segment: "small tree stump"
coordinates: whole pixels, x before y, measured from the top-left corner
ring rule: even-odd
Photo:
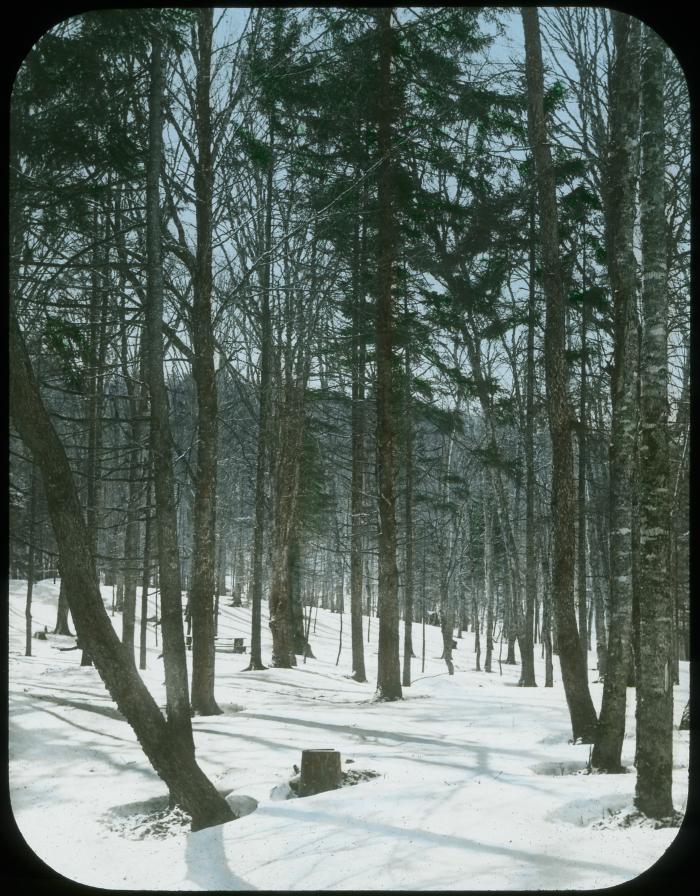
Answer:
[[[246,653],[246,648],[244,644],[244,638],[240,637],[234,637],[233,652],[237,654],[242,654]]]
[[[330,749],[302,750],[300,783],[299,790],[300,796],[307,796],[339,788],[342,777],[340,752]]]

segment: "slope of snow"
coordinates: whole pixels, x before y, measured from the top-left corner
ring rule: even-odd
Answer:
[[[149,766],[130,729],[109,698],[94,668],[80,668],[80,651],[60,652],[75,640],[56,636],[32,642],[34,657],[23,657],[25,582],[10,581],[10,785],[13,811],[22,835],[39,857],[68,878],[97,887],[144,890],[583,889],[610,886],[633,878],[656,862],[674,839],[677,829],[615,825],[615,813],[632,808],[634,789],[634,689],[628,691],[629,710],[624,755],[630,774],[612,776],[585,774],[590,746],[570,744],[568,713],[556,666],[554,688],[518,689],[518,667],[499,666],[497,643],[492,674],[474,672],[473,633],[458,641],[454,677],[446,674],[438,627],[427,626],[425,672],[419,658],[413,661],[414,680],[401,703],[375,703],[377,619],[372,619],[369,644],[365,639],[368,684],[350,680],[350,619],[344,614],[342,652],[337,667],[339,616],[319,609],[309,638],[316,657],[291,670],[243,671],[249,657],[217,649],[217,696],[224,715],[193,719],[198,760],[217,787],[248,814],[229,824],[192,833],[177,816],[154,821],[154,812],[165,815],[167,790]],[[345,769],[374,771],[378,777],[306,799],[286,799],[289,781],[305,747],[339,749]],[[58,586],[48,579],[34,587],[34,629],[54,626]],[[685,809],[688,780],[688,732],[675,732],[674,805]],[[222,649],[237,635],[249,640],[249,610],[230,608],[223,598],[219,631]],[[157,700],[164,705],[163,665],[149,625],[148,669],[142,674]],[[682,663],[674,710],[676,726],[688,695],[688,664]],[[597,707],[603,693],[590,659],[592,690]],[[263,608],[263,656],[269,658],[271,643]],[[414,625],[414,649],[420,656],[421,626]],[[111,607],[112,590],[103,586],[104,602]],[[544,681],[543,665],[538,655],[538,682]],[[118,613],[112,619],[119,634],[122,623]]]

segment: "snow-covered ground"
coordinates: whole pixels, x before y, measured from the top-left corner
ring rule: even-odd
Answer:
[[[60,652],[74,640],[50,635],[47,641],[33,640],[33,658],[23,657],[25,582],[10,581],[10,787],[14,815],[25,840],[40,858],[66,877],[96,887],[145,890],[582,889],[604,887],[632,879],[654,863],[673,841],[678,829],[624,823],[619,814],[632,808],[635,773],[613,776],[585,774],[590,747],[570,744],[568,715],[557,667],[554,688],[518,689],[518,667],[499,666],[497,644],[493,674],[474,672],[473,634],[458,642],[454,677],[446,674],[438,628],[426,626],[426,667],[413,660],[414,680],[403,701],[389,704],[372,703],[376,676],[377,619],[373,619],[366,654],[369,683],[350,680],[350,619],[344,616],[343,650],[337,667],[339,616],[319,610],[309,638],[316,657],[292,670],[242,671],[249,658],[217,650],[217,697],[225,714],[193,720],[198,761],[220,790],[256,800],[238,801],[255,810],[230,824],[192,833],[171,817],[167,827],[144,819],[166,805],[166,789],[149,766],[130,729],[110,699],[93,668],[80,668],[80,651]],[[339,749],[345,769],[374,771],[378,776],[349,787],[303,799],[284,799],[285,786],[306,747]],[[54,626],[58,586],[48,579],[34,587],[34,629]],[[688,732],[675,732],[674,805],[685,809],[688,781]],[[222,606],[220,636],[249,638],[249,610]],[[147,684],[162,706],[164,699],[162,660],[150,625]],[[634,754],[634,690],[630,690],[624,759],[631,767]],[[681,663],[681,685],[675,689],[675,726],[688,696],[688,663]],[[263,655],[270,658],[270,636],[264,617]],[[414,625],[414,648],[420,656],[421,626]],[[593,697],[599,708],[603,685],[592,683]],[[106,604],[111,607],[112,588],[102,588]],[[544,682],[543,663],[538,659],[538,682]],[[120,633],[119,613],[112,620]]]

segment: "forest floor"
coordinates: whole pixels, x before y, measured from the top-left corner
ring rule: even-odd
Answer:
[[[464,634],[455,653],[455,676],[446,675],[438,627],[426,626],[425,671],[421,671],[421,625],[414,625],[413,683],[400,703],[374,703],[378,622],[372,618],[366,657],[369,683],[350,680],[350,618],[343,616],[343,648],[336,666],[340,616],[320,609],[311,624],[310,642],[316,657],[291,670],[243,671],[249,657],[230,653],[231,638],[241,636],[249,644],[249,611],[222,604],[217,655],[217,697],[224,714],[193,719],[198,761],[220,790],[247,815],[228,824],[191,834],[181,816],[167,812],[166,792],[92,667],[80,668],[80,651],[60,651],[75,639],[53,636],[32,642],[34,657],[23,657],[25,581],[10,581],[9,742],[11,800],[16,823],[28,844],[49,866],[72,880],[102,888],[150,890],[581,889],[605,887],[632,879],[651,866],[674,841],[678,828],[655,826],[634,816],[634,690],[628,690],[628,721],[623,758],[631,773],[613,776],[586,774],[590,746],[571,744],[568,714],[555,658],[555,687],[545,690],[543,661],[537,656],[538,689],[517,688],[518,666],[499,666],[497,642],[492,675],[475,671],[474,634]],[[290,798],[288,783],[305,747],[338,749],[346,772],[374,772],[376,776],[316,797]],[[681,663],[680,685],[675,688],[674,805],[683,812],[687,799],[689,734],[676,729],[688,695],[688,663]],[[53,628],[59,585],[47,580],[34,587],[34,629]],[[148,669],[142,674],[160,705],[164,703],[163,665],[149,625]],[[591,688],[597,708],[603,695],[590,653]],[[271,638],[263,608],[263,657],[269,659]],[[104,601],[111,607],[112,589],[103,587]]]

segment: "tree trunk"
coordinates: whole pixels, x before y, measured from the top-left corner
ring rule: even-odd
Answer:
[[[536,318],[535,273],[535,216],[533,207],[530,217],[529,284],[527,347],[526,422],[525,441],[526,491],[526,531],[525,535],[526,571],[525,617],[521,653],[522,668],[521,685],[527,687],[536,687],[534,660],[534,622],[536,595],[535,507],[535,483],[534,438],[535,412],[534,408],[535,374],[534,342]]]
[[[672,791],[673,688],[672,667],[672,598],[669,585],[668,548],[670,521],[667,368],[667,273],[665,252],[664,125],[663,93],[664,85],[664,44],[656,32],[645,28],[641,75],[642,89],[642,162],[640,184],[642,251],[642,345],[640,371],[641,395],[639,457],[640,552],[639,617],[640,622],[637,700],[637,774],[635,804],[640,811],[653,818],[664,818],[673,812]]]
[[[367,322],[363,284],[360,269],[365,239],[363,222],[362,241],[358,237],[356,225],[355,238],[352,325],[352,345],[353,359],[352,372],[351,449],[351,525],[350,548],[351,632],[352,678],[360,683],[366,681],[362,623],[362,591],[363,583],[362,556],[363,536],[366,528],[364,499],[365,483],[365,383],[366,341],[364,333]]]
[[[611,79],[611,124],[609,176],[606,182],[605,222],[609,277],[613,295],[613,374],[611,378],[612,417],[609,456],[610,484],[609,525],[610,529],[609,628],[603,695],[598,729],[591,759],[592,767],[612,773],[623,771],[621,756],[625,731],[626,691],[631,660],[631,637],[633,594],[633,525],[632,488],[636,433],[638,344],[636,306],[636,262],[634,254],[635,191],[639,121],[639,22],[624,14],[612,13],[616,60]]]
[[[392,148],[393,107],[391,75],[393,37],[391,25],[392,7],[376,10],[379,45],[378,149],[379,153],[378,202],[378,279],[376,333],[376,429],[378,496],[380,529],[378,540],[379,581],[378,596],[379,628],[377,699],[391,701],[402,698],[399,641],[398,578],[396,560],[395,480],[394,467],[394,416],[392,372],[393,354],[392,292],[394,277],[394,244]]]
[[[91,544],[66,454],[40,398],[20,329],[11,306],[10,367],[10,402],[12,416],[20,436],[31,452],[42,477],[47,504],[58,546],[62,575],[78,637],[84,645],[107,689],[135,733],[152,766],[169,788],[172,800],[191,814],[193,830],[229,821],[233,816],[229,807],[196,763],[191,743],[183,739],[176,719],[164,719],[117,636],[102,602]],[[153,49],[160,52],[157,40]]]
[[[407,687],[411,685],[411,659],[413,655],[412,633],[413,613],[413,542],[414,538],[413,525],[413,428],[411,416],[411,360],[407,341],[405,352],[405,390],[404,403],[405,425],[405,474],[406,478],[405,499],[405,540],[404,585],[404,632],[402,686]],[[404,296],[404,317],[408,325],[408,311],[407,298]]]
[[[129,476],[127,518],[124,541],[125,572],[123,590],[122,627],[122,641],[133,658],[134,652],[136,598],[137,582],[136,570],[139,536],[138,504],[140,485],[137,481],[137,474],[140,466],[137,453],[136,446],[131,446],[132,458],[129,468]]]
[[[162,111],[163,77],[162,38],[155,31],[152,40],[149,104],[149,144],[146,169],[147,241],[147,280],[146,331],[151,417],[150,433],[155,495],[155,519],[158,554],[162,628],[168,722],[171,735],[182,751],[194,754],[191,724],[187,669],[182,617],[182,592],[179,550],[177,536],[177,511],[175,502],[168,401],[164,376],[163,321],[163,283],[159,189],[162,148]]]
[[[36,468],[33,463],[31,473],[30,496],[30,513],[28,543],[27,578],[27,588],[25,606],[25,656],[30,657],[32,653],[32,616],[31,612],[34,580],[35,576],[35,550],[36,522],[38,491],[38,480]]]
[[[251,617],[251,655],[248,670],[264,670],[261,651],[261,621],[265,512],[265,485],[267,472],[271,389],[272,331],[270,307],[272,235],[272,218],[275,140],[274,117],[270,116],[269,125],[269,162],[266,177],[265,221],[264,230],[264,259],[261,271],[260,321],[261,335],[260,358],[260,384],[256,470],[252,575],[250,585]]]
[[[151,567],[151,490],[151,467],[149,459],[145,465],[146,475],[148,477],[145,508],[146,517],[144,537],[142,584],[141,599],[141,605],[139,651],[139,669],[145,670],[147,663],[147,630],[148,608],[148,595]]]
[[[485,636],[486,640],[486,647],[484,667],[484,672],[492,673],[493,636],[494,624],[494,580],[492,550],[492,540],[493,536],[492,523],[492,513],[486,497],[486,491],[484,488],[483,502],[484,524],[484,581],[487,603],[486,628]]]
[[[211,152],[211,103],[210,98],[213,19],[213,8],[205,7],[197,11],[196,131],[198,156],[194,179],[196,202],[196,248],[191,321],[193,350],[192,372],[195,383],[198,409],[191,586],[189,594],[192,617],[192,680],[191,703],[193,712],[200,715],[212,715],[221,713],[214,695],[215,673],[215,626],[213,608],[217,572],[216,553],[217,425],[218,394],[214,361],[214,337],[212,319],[212,208],[213,174]]]
[[[296,665],[289,607],[289,555],[292,545],[292,537],[296,524],[300,471],[300,458],[303,436],[303,386],[297,387],[289,383],[285,388],[286,394],[280,413],[280,427],[279,450],[275,481],[275,515],[272,576],[269,598],[270,626],[273,640],[271,666],[281,668],[289,668]]]
[[[525,35],[529,138],[535,166],[542,248],[543,286],[546,303],[545,346],[545,374],[550,433],[552,445],[552,536],[553,543],[552,592],[562,678],[571,719],[573,740],[591,743],[594,737],[597,721],[587,682],[577,627],[573,593],[574,547],[571,521],[574,517],[573,458],[571,438],[572,413],[568,393],[566,360],[565,305],[559,249],[559,240],[554,172],[544,116],[544,85],[538,14],[536,7],[522,7],[522,15]]]
[[[584,227],[583,260],[583,296],[581,312],[581,331],[580,393],[578,435],[577,527],[577,559],[576,563],[579,633],[585,676],[588,681],[587,579],[586,570],[587,561],[586,538],[586,476],[587,442],[586,433],[587,425],[587,379],[586,374],[587,356],[587,328],[588,322],[585,273],[586,264],[585,229]]]
[[[55,627],[53,633],[62,635],[73,636],[73,634],[70,630],[68,620],[69,606],[63,574],[61,573],[61,580],[60,584],[57,611],[57,618]]]

